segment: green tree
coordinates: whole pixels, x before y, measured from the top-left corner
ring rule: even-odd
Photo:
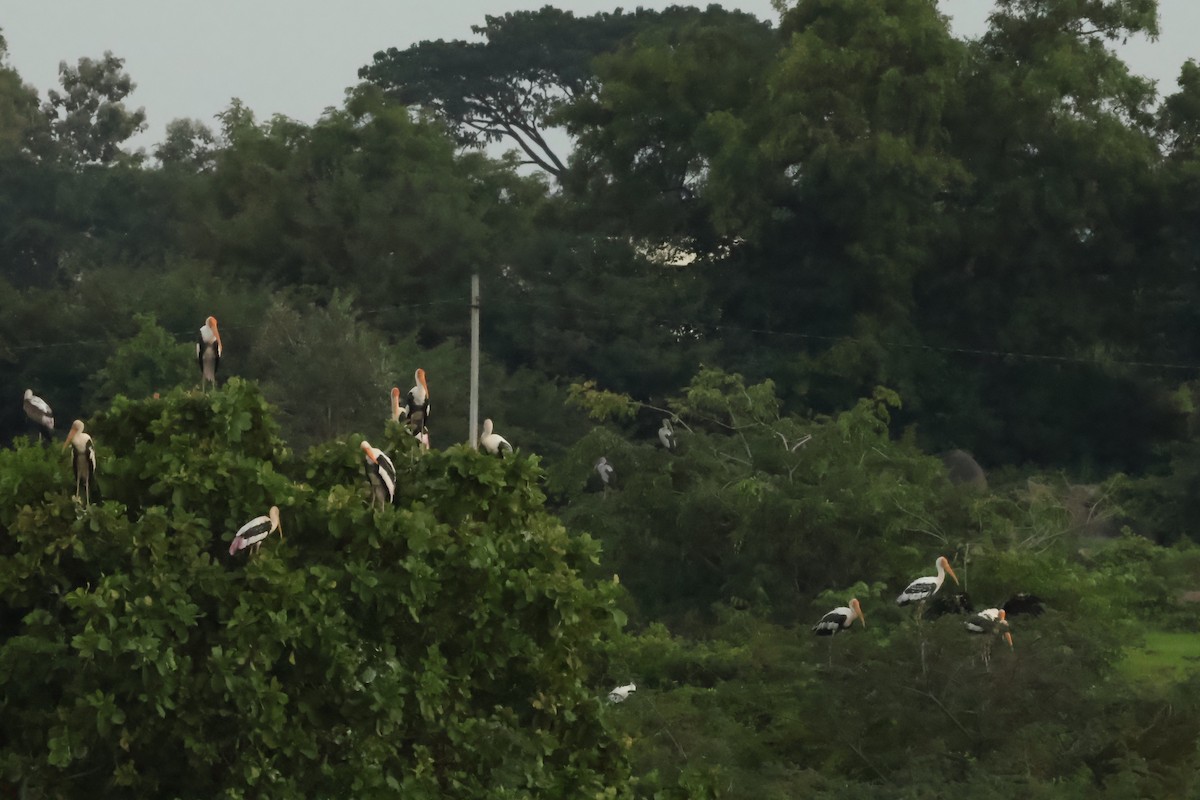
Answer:
[[[87,165],[137,162],[141,156],[123,151],[120,146],[133,135],[144,130],[146,116],[143,109],[130,110],[124,102],[137,86],[123,69],[125,61],[106,51],[102,59],[80,58],[75,67],[60,61],[59,76],[62,91],[50,89],[42,109],[49,122],[57,156],[73,167]]]
[[[139,328],[136,335],[117,347],[101,369],[91,376],[91,387],[87,404],[89,408],[102,408],[120,393],[138,399],[165,392],[179,385],[191,385],[195,383],[195,371],[193,349],[191,344],[179,342],[157,323],[153,314],[137,314],[134,319]]]
[[[485,26],[472,26],[472,32],[485,38],[486,42],[423,41],[403,51],[393,48],[375,54],[373,63],[360,69],[358,76],[380,87],[398,102],[430,109],[445,120],[459,145],[479,146],[507,139],[518,146],[531,163],[558,178],[565,171],[565,159],[557,154],[545,134],[555,123],[555,113],[567,102],[586,93],[594,82],[590,60],[600,53],[610,51],[644,18],[654,14],[640,10],[634,14],[615,12],[577,18],[570,12],[548,6],[536,11],[522,11],[487,17]]]
[[[174,119],[167,124],[164,140],[154,148],[154,156],[164,168],[185,170],[189,172],[202,172],[212,168],[215,152],[216,138],[211,129],[200,121],[187,118]]]

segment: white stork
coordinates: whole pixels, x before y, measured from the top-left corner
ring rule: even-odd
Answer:
[[[866,627],[865,618],[859,602],[856,598],[851,598],[848,607],[838,607],[825,614],[812,629],[815,634],[821,636],[831,636],[848,629],[857,619],[864,628]]]
[[[278,530],[282,540],[283,536],[278,506],[272,506],[269,510],[268,515],[259,516],[249,521],[238,530],[230,544],[229,552],[231,556],[241,550],[252,546],[252,553],[257,553],[263,541],[272,533]]]
[[[984,665],[990,667],[990,651],[995,635],[1002,635],[1012,649],[1013,642],[1006,611],[1001,608],[988,608],[974,615],[964,622],[964,626],[969,632],[984,635],[982,650],[982,658]]]
[[[512,445],[503,437],[493,432],[493,421],[489,418],[483,422],[481,435],[479,441],[480,446],[488,453],[494,455],[498,455],[503,458],[505,452],[512,453],[513,449]]]
[[[602,483],[605,488],[609,486],[613,478],[615,472],[613,466],[607,461],[606,457],[602,456],[594,463],[594,469],[599,476]]]
[[[90,485],[93,480],[96,468],[96,455],[93,441],[90,435],[84,432],[84,422],[75,419],[62,449],[74,446],[73,466],[76,483],[74,499],[79,500],[79,486],[83,484],[85,495],[85,505],[90,504]]]
[[[367,475],[372,488],[372,508],[377,499],[383,507],[395,502],[396,479],[396,472],[393,462],[383,451],[373,447],[365,439],[360,446],[365,456]]]
[[[33,393],[32,389],[26,389],[23,398],[23,407],[26,415],[39,429],[39,439],[43,433],[48,437],[53,436],[54,422],[52,409],[46,401]]]
[[[209,316],[199,332],[199,337],[196,343],[196,355],[202,378],[202,388],[209,382],[216,389],[216,375],[222,353],[222,343],[218,328],[217,319],[213,316]]]
[[[614,703],[624,702],[633,691],[637,688],[635,682],[630,684],[619,686],[610,691],[608,695],[609,702]]]
[[[671,422],[669,418],[664,418],[661,426],[657,433],[660,442],[666,450],[674,450],[676,443],[676,439]]]
[[[896,599],[896,603],[901,606],[907,605],[915,602],[922,604],[938,592],[942,586],[947,572],[957,585],[958,579],[946,558],[942,556],[936,560],[937,575],[919,578],[910,583]]]

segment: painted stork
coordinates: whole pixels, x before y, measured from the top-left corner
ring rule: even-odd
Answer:
[[[202,378],[202,388],[209,382],[216,389],[216,375],[222,353],[222,344],[215,316],[208,316],[205,324],[199,331],[199,337],[196,343],[196,355]]]
[[[418,437],[427,432],[427,425],[430,414],[430,396],[424,370],[419,368],[414,371],[415,384],[406,395],[404,405],[406,414],[414,435]]]
[[[848,607],[838,607],[825,614],[812,629],[815,634],[821,636],[831,636],[845,630],[849,629],[856,620],[860,621],[862,627],[866,628],[865,616],[862,612],[859,601],[855,598],[851,598]]]
[[[238,530],[230,544],[229,552],[232,557],[239,551],[248,548],[252,548],[252,554],[257,553],[263,541],[272,533],[278,530],[282,540],[283,536],[278,506],[272,506],[267,515],[259,516],[246,523]]]
[[[609,486],[614,476],[614,469],[603,455],[594,463],[594,469],[599,476],[602,483],[605,488]]]
[[[372,508],[377,500],[384,506],[395,503],[396,472],[393,462],[383,451],[373,447],[365,439],[360,446],[365,456],[367,475],[372,488]]]
[[[74,499],[79,500],[79,486],[83,484],[85,495],[85,505],[90,504],[90,486],[93,481],[96,469],[96,456],[94,444],[91,436],[84,432],[84,422],[75,419],[63,447],[64,451],[69,445],[74,447],[73,465],[76,482]]]
[[[958,579],[946,558],[942,556],[936,560],[937,575],[919,578],[913,581],[896,599],[896,603],[901,606],[916,603],[922,604],[937,593],[941,588],[947,572],[957,585]]]
[[[984,665],[990,668],[990,652],[992,644],[996,635],[1002,635],[1012,649],[1013,643],[1006,611],[1001,608],[988,608],[971,617],[964,622],[964,627],[971,633],[984,635],[981,655]]]
[[[664,418],[662,424],[657,433],[660,442],[666,450],[673,450],[676,445],[676,439],[671,422],[669,418]]]
[[[633,691],[637,688],[635,682],[630,684],[619,686],[610,691],[608,695],[608,699],[610,703],[619,703],[624,702]]]
[[[48,437],[53,437],[54,422],[52,409],[46,401],[33,393],[32,389],[26,389],[23,398],[23,404],[24,412],[31,422],[38,426],[40,439],[43,434]]]
[[[505,452],[512,453],[513,449],[512,445],[503,437],[493,432],[493,421],[489,418],[484,420],[482,427],[482,432],[479,441],[480,446],[488,453],[494,455],[498,455],[503,458]]]

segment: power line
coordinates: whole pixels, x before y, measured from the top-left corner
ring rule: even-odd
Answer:
[[[1099,367],[1114,366],[1167,370],[1200,372],[1200,364],[1111,358],[1107,359],[973,347],[900,342],[888,340],[868,340],[858,336],[818,334],[695,321],[670,320],[639,315],[637,321],[638,326],[650,324],[669,329],[684,328],[715,333],[726,332],[826,342],[848,342],[877,345],[887,349],[905,349],[979,357],[1017,359],[1034,362],[1083,365]],[[99,337],[71,341],[12,345],[4,349],[10,352],[33,352],[65,347],[108,346],[119,344],[127,340],[110,337]],[[527,300],[520,303],[521,309],[535,308],[566,312],[573,316],[587,316],[612,322],[622,321],[620,316],[609,311]],[[393,311],[461,304],[459,300],[443,300],[423,303],[389,305],[354,311],[359,318]],[[174,337],[182,342],[191,341],[192,331],[168,331]],[[258,330],[262,323],[255,325],[230,326],[224,330],[237,331]],[[493,316],[503,315],[504,309],[494,307]]]
[[[666,328],[687,328],[695,330],[723,331],[829,342],[870,343],[893,349],[911,349],[956,354],[1095,366],[1121,366],[1193,371],[1200,371],[1200,364],[1190,364],[1122,359],[1105,359],[980,348],[898,342],[887,340],[866,340],[859,336],[818,334],[739,326],[720,323],[669,320],[641,316],[638,322],[654,324]],[[614,314],[570,306],[533,302],[523,302],[521,307],[538,307],[550,310],[567,311],[574,315],[582,314],[612,320],[617,318]]]

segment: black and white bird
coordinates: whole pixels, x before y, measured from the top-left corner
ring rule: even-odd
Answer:
[[[831,636],[848,629],[857,619],[865,629],[866,623],[859,601],[853,597],[849,602],[849,606],[836,608],[826,613],[812,629],[815,634],[821,636]]]
[[[202,378],[202,388],[209,383],[216,389],[216,375],[222,353],[222,343],[218,328],[217,319],[213,316],[209,316],[199,332],[199,336],[196,345],[196,355]]]
[[[637,687],[634,683],[619,686],[610,691],[608,695],[609,702],[614,703],[619,703],[624,702]]]
[[[1002,635],[1012,649],[1013,641],[1006,612],[1003,608],[988,608],[974,615],[964,622],[964,627],[971,633],[984,635],[981,653],[982,660],[985,666],[990,666],[990,655],[992,643],[997,635]]]
[[[39,439],[43,434],[51,438],[54,428],[54,422],[52,409],[46,401],[33,393],[32,389],[26,389],[23,398],[23,408],[27,417],[39,429]]]
[[[971,617],[964,622],[964,627],[970,632],[978,634],[1002,634],[1011,647],[1012,641],[1006,610],[1000,608],[989,608],[981,611]]]
[[[383,506],[395,503],[396,481],[396,471],[393,463],[390,458],[381,450],[372,446],[365,439],[360,446],[365,456],[367,474],[372,490],[372,508],[377,500]]]
[[[238,530],[230,544],[229,552],[231,556],[246,548],[253,548],[251,553],[257,553],[263,541],[272,533],[278,530],[282,540],[283,536],[280,519],[280,512],[278,506],[272,506],[267,515],[259,516],[249,521]]]
[[[594,469],[598,475],[604,487],[607,488],[613,481],[615,471],[611,464],[607,460],[605,456],[600,456],[594,465]]]
[[[913,603],[923,603],[937,593],[941,588],[947,572],[957,585],[958,579],[946,558],[942,556],[936,560],[937,575],[919,578],[910,583],[896,599],[896,603],[901,606]]]
[[[674,450],[676,443],[676,439],[671,422],[669,418],[664,418],[662,424],[657,433],[660,442],[665,449],[670,450]]]
[[[70,446],[74,447],[73,462],[74,473],[76,482],[74,499],[79,500],[80,484],[84,489],[85,505],[90,504],[90,488],[93,481],[96,469],[96,454],[94,444],[91,436],[84,432],[84,423],[80,420],[75,420],[63,446],[63,450]]]
[[[493,421],[489,418],[483,422],[481,435],[479,439],[479,445],[488,453],[494,455],[498,455],[503,458],[506,452],[510,454],[513,452],[513,447],[505,438],[493,432]]]
[[[404,399],[404,409],[409,425],[415,436],[427,430],[430,413],[430,395],[426,378],[425,371],[421,368],[417,368],[414,373],[415,384],[408,392]]]

